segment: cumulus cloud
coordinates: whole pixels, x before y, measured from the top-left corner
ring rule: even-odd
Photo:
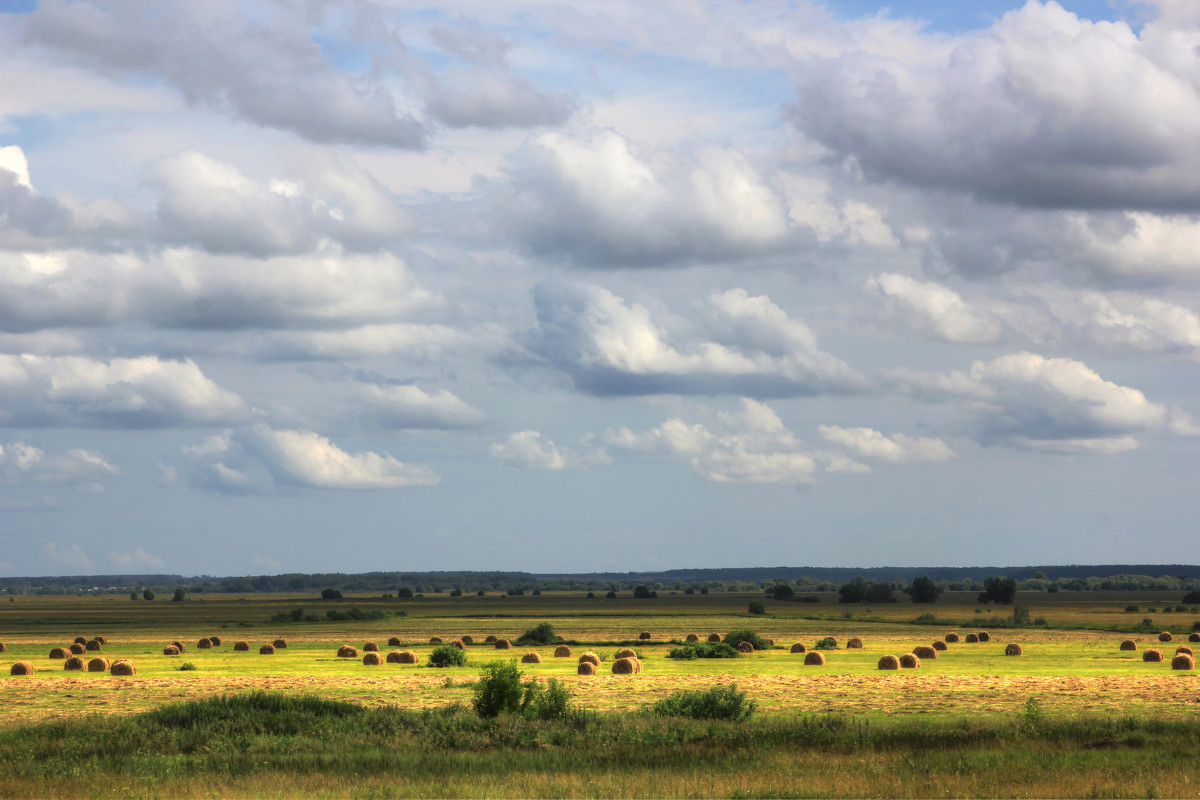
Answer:
[[[475,427],[484,421],[484,414],[447,390],[443,390],[430,394],[414,385],[367,385],[360,390],[359,396],[365,407],[367,417],[372,424],[389,429],[451,429]]]
[[[64,548],[55,542],[47,542],[45,550],[47,557],[56,564],[72,570],[76,570],[80,573],[90,573],[94,570],[95,562],[75,543]]]
[[[273,430],[264,426],[256,426],[251,433],[249,441],[251,449],[265,463],[277,482],[301,487],[339,489],[394,489],[415,486],[435,486],[440,480],[436,473],[428,466],[406,464],[386,454],[381,455],[370,451],[354,454],[347,452],[316,432],[296,430]]]
[[[77,356],[50,357],[27,355],[0,355],[0,426],[51,426],[114,428],[153,428],[186,425],[217,424],[243,419],[249,411],[240,396],[213,383],[192,360],[172,361],[150,356],[135,358],[118,358],[105,362]]]
[[[572,469],[608,463],[608,459],[603,450],[594,449],[583,454],[570,448],[560,446],[548,439],[543,439],[539,432],[531,430],[523,430],[510,435],[506,441],[490,444],[489,451],[492,458],[501,462],[505,467],[516,470],[555,470]]]
[[[165,565],[163,559],[147,552],[141,548],[137,548],[130,552],[111,552],[107,554],[110,561],[115,565],[123,569],[129,570],[162,569]]]
[[[537,328],[528,336],[527,347],[570,376],[578,389],[597,395],[686,394],[736,393],[757,396],[786,396],[865,391],[866,382],[844,362],[820,349],[814,334],[803,322],[791,318],[765,296],[750,296],[741,288],[711,295],[698,328],[675,344],[643,305],[627,305],[623,299],[600,287],[541,282],[533,289]]]
[[[975,430],[980,442],[1041,451],[1071,453],[1117,453],[1139,447],[1138,435],[1164,428],[1170,416],[1166,406],[1149,401],[1141,391],[1107,381],[1084,363],[1070,358],[1048,358],[1029,352],[1018,352],[987,361],[975,361],[967,372],[927,373],[898,369],[891,375],[899,390],[936,401],[965,402],[975,416]]]
[[[883,317],[888,322],[919,334],[950,342],[973,343],[986,343],[998,341],[1002,332],[1001,325],[987,313],[968,304],[959,294],[944,286],[931,282],[923,282],[904,275],[885,273],[871,277],[866,284],[867,291],[879,300]]]
[[[1083,296],[1083,303],[1090,313],[1084,328],[1088,335],[1098,344],[1107,350],[1121,352],[1162,353],[1183,353],[1200,356],[1200,314],[1191,309],[1156,298],[1142,298],[1124,305],[1129,306],[1124,311],[1110,296],[1096,292],[1086,292]]]
[[[72,449],[60,454],[49,454],[37,447],[19,441],[0,446],[0,483],[20,485],[32,482],[73,485],[82,488],[99,487],[98,481],[119,474],[121,470],[110,462],[100,453],[83,449]]]
[[[903,434],[886,435],[879,431],[865,427],[847,427],[821,425],[817,431],[827,442],[844,447],[859,457],[893,463],[938,462],[953,458],[955,454],[941,439],[925,437],[910,437]]]

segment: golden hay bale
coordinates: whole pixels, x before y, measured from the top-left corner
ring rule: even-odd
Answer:
[[[650,640],[652,637],[650,632],[644,631],[639,634],[639,640]]]
[[[1020,656],[1024,653],[1021,644],[1012,643],[1006,646],[1004,654],[1007,656]]]
[[[911,653],[920,659],[934,659],[938,658],[938,649],[932,646],[916,646]]]
[[[358,649],[349,645],[342,645],[337,651],[337,657],[342,658],[358,658]]]
[[[722,641],[721,634],[713,633],[708,636],[708,642],[712,643],[716,643]]]
[[[1194,652],[1191,647],[1181,645],[1176,648],[1176,654],[1185,654],[1189,655],[1194,656]]]
[[[87,641],[86,637],[78,636],[73,641],[73,643],[78,644],[85,645]]]
[[[2,642],[0,642],[0,653],[6,652],[6,645]]]
[[[167,645],[163,650],[163,655],[168,656],[177,656],[180,654],[178,648],[173,645]]]
[[[369,641],[365,642],[362,648],[363,652],[376,652],[380,650],[376,642]]]
[[[1194,632],[1189,635],[1189,642],[1194,642],[1192,643],[1200,642],[1200,632]]]
[[[388,641],[388,646],[395,647],[402,646],[403,642],[400,637],[396,636],[391,636]]]
[[[1179,653],[1172,660],[1171,665],[1173,670],[1194,670],[1195,666],[1194,658],[1191,654]]]
[[[894,655],[885,655],[876,662],[879,670],[898,670],[900,665],[899,659]]]
[[[99,642],[103,646],[107,645],[107,642],[104,636],[94,636],[94,640]]]
[[[459,640],[465,645],[470,645],[474,644],[474,638],[470,635],[462,635]]]
[[[990,642],[990,634],[987,632],[978,632],[978,638],[979,642]]]
[[[206,638],[203,638],[198,641],[197,645],[198,649],[212,649],[212,644],[210,640]]]
[[[234,644],[234,651],[241,652],[248,652],[250,648],[250,644],[246,641],[239,641]]]
[[[600,664],[600,659],[598,655],[589,651],[580,655],[578,660],[579,664],[590,663],[597,668]]]
[[[70,653],[74,655],[83,655],[86,651],[86,647],[81,644],[75,643],[69,646]]]
[[[592,675],[596,674],[596,666],[589,661],[579,662],[577,669],[577,674],[582,675]]]
[[[506,639],[500,638],[495,641],[494,645],[495,649],[502,650],[506,650],[511,648],[511,642]]]
[[[429,643],[431,645],[441,645],[444,641],[439,637],[435,636],[430,638]]]
[[[689,633],[686,637],[686,642],[698,642],[699,638],[697,634],[693,633]]]
[[[263,644],[259,649],[259,653],[262,655],[270,655],[276,653],[276,649],[274,645],[270,644]]]
[[[397,650],[394,650],[387,655],[385,659],[387,663],[401,663],[401,651]]]
[[[138,674],[136,668],[133,662],[126,660],[118,660],[113,662],[110,668],[110,674],[116,676],[130,676]]]
[[[404,664],[419,664],[420,660],[418,655],[415,651],[409,650],[405,650],[403,651],[399,651],[399,663]]]
[[[285,649],[289,646],[286,640],[282,638],[278,638],[273,641],[273,646],[277,649]]]
[[[184,653],[186,649],[185,645],[179,641],[173,641],[171,644],[177,648],[180,653]]]
[[[1161,642],[1168,642],[1172,641],[1173,637],[1171,633],[1164,631],[1159,634],[1158,639]]]
[[[64,661],[64,670],[81,671],[86,669],[86,663],[82,657],[78,656],[73,656]]]
[[[383,662],[378,651],[366,652],[362,659],[362,663],[365,665],[379,665]]]
[[[485,643],[494,644],[497,640],[498,637],[495,635],[489,635],[484,639]]]
[[[899,660],[901,668],[906,668],[910,669],[915,668],[919,668],[921,663],[919,658],[914,654],[906,653],[901,655]]]
[[[959,634],[955,632],[947,633],[943,640],[949,643],[957,643],[960,639]]]
[[[538,664],[542,663],[542,657],[536,652],[530,651],[523,655],[521,659],[521,663],[534,664]]]
[[[968,633],[965,637],[965,643],[978,643],[979,639],[978,635],[974,633]]]
[[[790,651],[792,654],[798,653],[802,653],[806,652],[807,648],[803,643],[797,642],[791,646]]]
[[[558,658],[565,657],[569,657],[573,654],[571,648],[566,644],[556,646],[554,653],[554,657]]]
[[[940,640],[932,642],[932,648],[937,651],[947,651],[948,649],[946,643]]]
[[[848,640],[846,644],[846,649],[863,649],[863,644],[862,639],[857,637],[853,637]]]
[[[111,663],[104,657],[97,656],[89,660],[87,664],[87,671],[92,672],[107,672]]]
[[[1124,639],[1120,644],[1119,649],[1122,651],[1137,651],[1137,645],[1135,641],[1131,639]]]
[[[465,643],[460,639],[456,639],[449,642],[449,645],[454,647],[460,650],[465,650]]]
[[[1142,660],[1145,662],[1163,662],[1163,654],[1160,649],[1148,648],[1142,653]]]
[[[638,658],[637,653],[633,650],[628,648],[624,648],[617,651],[615,658]]]
[[[49,654],[49,658],[54,659],[67,659],[71,654],[68,648],[56,647],[51,650]]]
[[[16,676],[25,675],[34,675],[34,668],[30,661],[18,661],[11,666],[10,675]]]
[[[825,665],[826,661],[824,655],[820,652],[815,650],[807,652],[804,662],[805,665]]]
[[[101,651],[102,647],[102,643],[95,639],[88,641],[85,645],[85,651],[97,652]]]
[[[754,652],[754,647],[752,643],[748,641],[741,641],[737,646],[738,652],[743,653],[750,653]]]
[[[213,636],[209,638],[210,643],[215,647],[221,646],[222,642],[219,636]]]
[[[612,673],[625,675],[640,672],[640,664],[636,658],[619,658],[614,660],[612,667]]]

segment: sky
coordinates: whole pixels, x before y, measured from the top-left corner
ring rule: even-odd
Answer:
[[[635,571],[701,567],[1198,563],[1200,397],[1200,6],[1190,0],[731,2],[688,1],[159,0],[0,2],[0,576],[162,573],[225,575],[387,570]]]

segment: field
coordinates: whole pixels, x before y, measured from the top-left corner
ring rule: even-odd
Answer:
[[[973,596],[945,596],[934,605],[839,606],[830,595],[818,603],[767,603],[766,615],[748,615],[748,594],[674,595],[649,600],[588,598],[572,594],[513,597],[350,598],[334,602],[286,596],[196,596],[183,601],[132,601],[126,597],[18,597],[0,607],[0,765],[0,797],[78,793],[287,796],[295,794],[398,796],[863,796],[880,795],[1197,796],[1194,762],[1200,754],[1200,683],[1195,672],[1171,670],[1170,660],[1200,619],[1200,614],[1176,610],[1177,594],[1020,594],[1038,627],[1009,627],[1012,608],[978,607]],[[333,762],[289,759],[305,751],[305,731],[290,729],[283,759],[272,736],[263,761],[248,765],[229,753],[229,741],[189,750],[165,732],[164,752],[180,747],[167,772],[137,744],[129,754],[112,745],[164,707],[243,695],[256,690],[353,704],[381,730],[454,729],[480,747],[468,753],[451,737],[439,745],[396,737],[324,743],[344,755]],[[474,719],[469,706],[482,664],[538,651],[543,663],[520,665],[525,677],[562,681],[594,727],[581,741],[545,722],[509,736]],[[637,712],[674,692],[715,688],[734,682],[757,706],[756,716],[733,731],[714,723],[661,722]],[[749,627],[775,646],[733,659],[670,660],[666,654],[691,632],[701,638]],[[139,673],[131,677],[65,670],[49,649],[99,635],[106,640],[100,656],[132,660]],[[944,638],[950,633],[990,632],[990,642],[955,642],[915,670],[880,671],[877,661]],[[575,654],[555,659],[553,645],[500,650],[482,641],[489,635],[511,639],[547,621]],[[360,658],[337,658],[338,646],[416,650],[421,665],[364,665]],[[75,737],[108,742],[100,756],[83,747],[77,758],[44,765],[36,743]],[[471,636],[466,667],[429,668],[430,638],[453,639]],[[623,645],[639,650],[645,671],[635,676],[612,675],[608,664]],[[838,641],[822,666],[806,666],[791,644],[813,645],[827,636]],[[589,649],[606,660],[596,676],[576,675],[576,655]],[[10,665],[24,659],[35,666],[33,676],[9,676]],[[1143,662],[1146,647],[1162,648],[1166,663]],[[283,638],[288,646],[260,656],[259,645]],[[220,636],[221,646],[199,650],[200,637]],[[172,640],[186,644],[180,656],[162,654]],[[1125,637],[1138,641],[1137,652],[1118,649]],[[1009,643],[1021,643],[1023,655],[1005,656]],[[608,751],[593,751],[590,743],[608,738]],[[863,639],[861,650],[845,647],[851,636]],[[359,619],[329,621],[329,610]],[[1172,631],[1174,642],[1159,643],[1159,631]],[[249,642],[249,652],[234,652],[235,641]],[[449,781],[447,769],[472,776]]]

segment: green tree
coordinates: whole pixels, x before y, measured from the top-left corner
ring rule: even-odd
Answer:
[[[480,717],[495,717],[502,713],[515,713],[520,710],[523,693],[521,681],[522,675],[514,661],[495,661],[484,665],[480,674],[480,678],[473,691],[472,707]]]
[[[978,595],[977,601],[981,603],[994,602],[998,604],[1008,605],[1013,603],[1017,589],[1017,585],[1014,579],[1004,576],[993,576],[985,579],[983,592]]]
[[[864,600],[869,603],[892,603],[897,602],[892,588],[890,584],[883,582],[877,582],[869,585],[866,589],[864,595]]]
[[[765,614],[765,606],[761,601],[753,600],[755,601],[750,601],[748,609],[749,613],[753,615],[760,615]]]
[[[181,587],[176,587],[173,594],[172,601],[179,602],[183,601],[185,599],[186,591],[184,587],[180,586]]]
[[[839,589],[839,603],[861,603],[866,597],[867,583],[863,578],[859,577],[843,585]]]
[[[923,576],[914,579],[910,588],[906,590],[910,595],[913,603],[935,603],[942,590],[929,577]]]
[[[149,588],[145,588],[142,593],[143,599],[147,601],[153,601],[155,598],[155,593]]]
[[[139,593],[135,590],[130,590],[130,600],[135,601],[139,599]]]
[[[770,594],[776,601],[791,601],[795,599],[795,591],[790,585],[781,583],[776,585],[771,589]]]
[[[339,590],[332,588],[326,588],[321,591],[321,600],[339,600],[343,599],[343,595]]]

